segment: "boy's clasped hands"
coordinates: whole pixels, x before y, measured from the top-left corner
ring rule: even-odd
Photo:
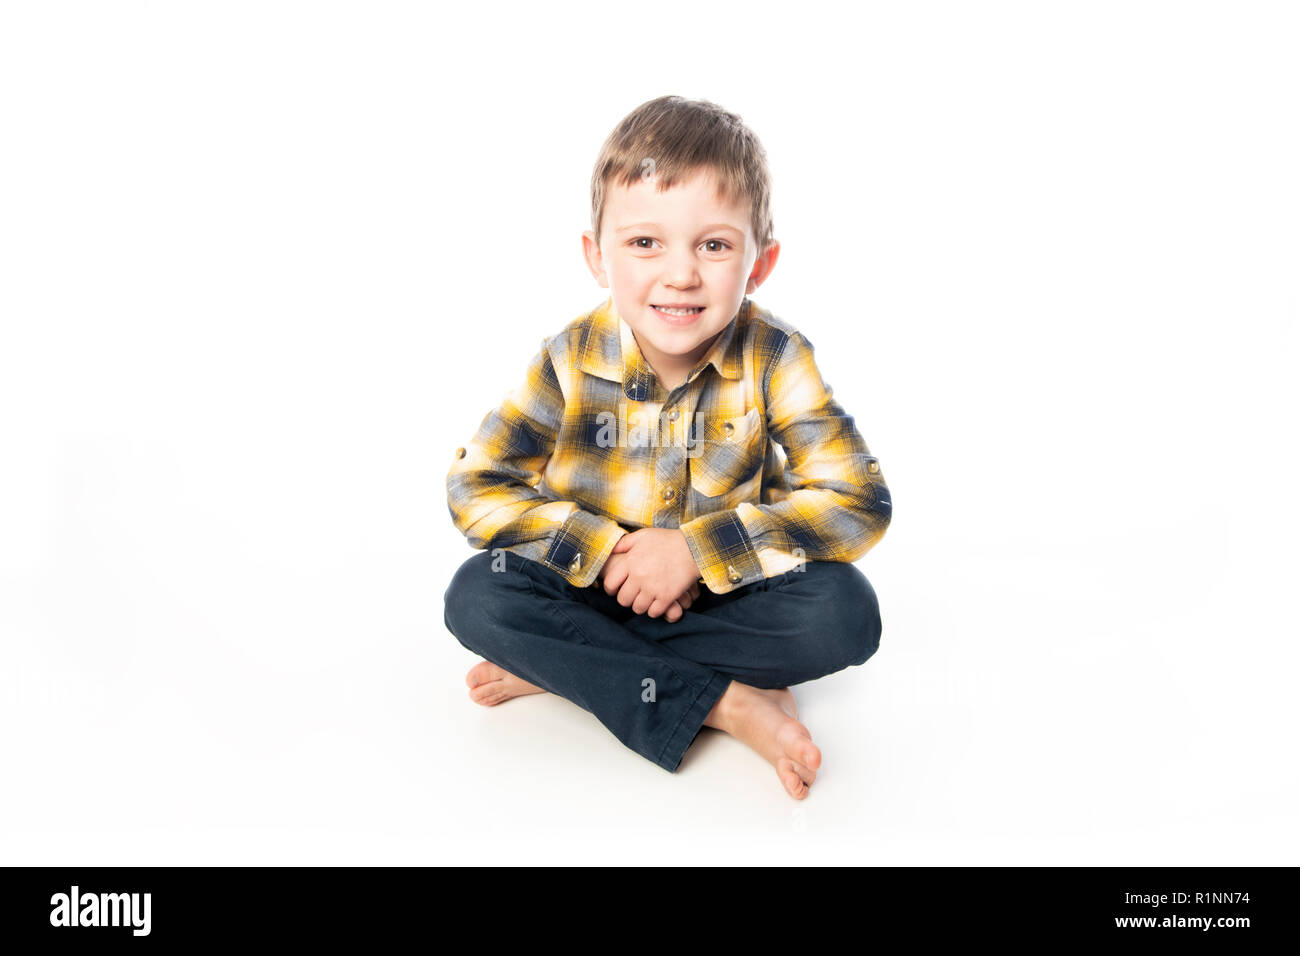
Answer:
[[[626,534],[618,540],[602,568],[599,576],[606,593],[616,597],[619,603],[637,613],[657,617],[662,614],[670,622],[675,622],[699,595],[700,572],[683,533],[678,529],[646,527]]]

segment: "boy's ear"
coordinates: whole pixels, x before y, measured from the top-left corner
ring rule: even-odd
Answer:
[[[774,239],[761,254],[757,257],[747,282],[746,289],[746,294],[753,293],[766,279],[774,268],[780,252],[780,243]]]
[[[594,231],[588,230],[582,233],[583,253],[590,270],[600,286],[605,289],[609,287],[599,246],[595,240]]]

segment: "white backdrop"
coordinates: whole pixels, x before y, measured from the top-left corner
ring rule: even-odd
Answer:
[[[1300,21],[1292,5],[1259,3],[557,4],[450,11],[438,3],[15,3],[0,8],[0,475],[0,864],[826,861],[873,863],[1291,864],[1297,860],[1296,412]],[[882,600],[882,648],[867,664],[794,689],[825,764],[808,800],[792,802],[767,764],[734,740],[707,730],[673,776],[626,749],[583,710],[547,694],[485,710],[468,701],[463,674],[476,661],[442,625],[442,591],[470,550],[448,517],[444,481],[454,451],[516,383],[542,339],[605,297],[580,258],[591,166],[605,135],[632,107],[666,92],[713,100],[742,115],[772,159],[780,264],[754,298],[809,335],[825,376],[881,461],[897,507],[890,532],[860,563]]]

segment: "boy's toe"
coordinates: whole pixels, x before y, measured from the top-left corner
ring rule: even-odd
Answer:
[[[807,793],[808,787],[795,768],[796,764],[783,757],[778,763],[776,769],[784,787],[791,796],[797,799],[801,799]]]

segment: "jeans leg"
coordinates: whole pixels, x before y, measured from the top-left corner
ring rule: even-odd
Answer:
[[[882,628],[877,596],[865,575],[852,563],[809,561],[802,567],[718,596],[702,588],[700,597],[676,622],[632,614],[626,625],[638,634],[675,653],[750,686],[765,688],[785,687],[811,680],[865,662],[878,649]]]
[[[608,598],[599,587],[578,589],[544,565],[503,550],[496,555],[484,550],[464,561],[445,592],[445,625],[465,647],[514,674],[588,710],[626,746],[672,773],[731,679],[702,664],[676,654],[669,646],[645,640],[593,604],[597,596]]]

